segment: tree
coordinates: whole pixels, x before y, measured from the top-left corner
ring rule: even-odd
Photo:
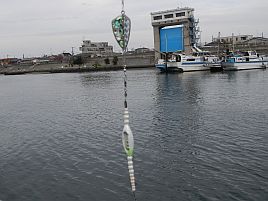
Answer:
[[[73,64],[82,65],[84,63],[82,58],[79,54],[79,56],[74,57]]]
[[[104,64],[108,64],[106,65],[110,64],[110,61],[108,57],[106,58],[105,58],[104,62],[106,63]]]
[[[117,65],[118,61],[118,57],[116,56],[114,56],[113,59],[112,63],[113,61],[113,65]]]

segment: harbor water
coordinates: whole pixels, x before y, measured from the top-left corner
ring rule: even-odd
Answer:
[[[128,70],[128,103],[130,115],[130,123],[135,139],[134,167],[137,186],[136,201],[220,201],[224,200],[249,201],[263,201],[268,199],[268,70],[261,70],[221,73],[199,72],[176,74],[162,74],[153,69],[145,70]],[[130,187],[126,156],[122,148],[121,134],[123,127],[123,74],[120,70],[113,72],[106,72],[58,74],[40,74],[12,76],[0,76],[0,201],[120,201],[133,200]]]

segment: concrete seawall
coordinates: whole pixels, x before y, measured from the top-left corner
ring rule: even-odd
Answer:
[[[100,66],[96,67],[85,65],[77,66],[79,65],[70,66],[67,64],[43,64],[43,65],[23,66],[17,66],[0,67],[0,74],[9,75],[31,74],[40,73],[63,73],[84,72],[105,71],[109,71],[122,70],[123,68],[124,67],[117,65],[118,66],[113,65],[105,66]],[[146,68],[155,67],[152,65],[132,65],[127,67],[129,69]]]
[[[122,55],[115,55],[117,56],[105,57],[87,58],[83,58],[85,64],[81,65],[77,65],[71,66],[67,63],[54,63],[34,65],[30,65],[26,66],[17,64],[12,66],[0,66],[0,74],[9,75],[14,75],[34,73],[62,73],[81,72],[104,71],[108,71],[121,70],[123,67],[123,60]],[[126,54],[126,64],[129,69],[142,68],[147,68],[154,67],[155,60],[154,56],[154,52],[145,52],[147,53],[135,54]],[[117,61],[115,66],[113,61],[114,57],[117,57]]]

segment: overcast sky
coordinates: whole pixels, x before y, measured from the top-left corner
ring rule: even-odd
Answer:
[[[0,59],[7,56],[12,57],[33,56],[40,56],[46,54],[57,54],[63,52],[71,52],[71,47],[75,47],[75,51],[77,54],[83,39],[88,39],[94,41],[107,41],[114,46],[115,51],[119,49],[112,35],[111,26],[111,20],[121,13],[121,0],[15,0],[0,0]],[[268,0],[224,0],[220,1],[214,0],[144,0],[125,0],[125,6],[126,14],[132,19],[132,25],[131,38],[129,44],[129,49],[140,47],[153,47],[153,37],[150,14],[151,12],[188,6],[195,9],[195,17],[200,19],[201,37],[202,42],[207,42],[211,41],[212,35],[216,37],[220,31],[222,35],[241,34],[252,34],[255,36],[261,36],[262,32],[268,38],[268,28],[267,24],[268,14]]]

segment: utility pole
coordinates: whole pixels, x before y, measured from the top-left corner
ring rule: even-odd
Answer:
[[[72,50],[71,53],[72,51],[72,56],[74,56],[74,47],[70,47],[72,48]]]
[[[73,66],[74,62],[74,47],[71,47],[72,51],[70,52],[72,52],[71,61],[71,66]]]
[[[232,33],[232,48],[234,54],[234,33]]]
[[[202,31],[200,29],[199,34],[200,32],[199,37],[199,41],[200,47],[202,47],[202,43],[201,38]]]
[[[220,54],[220,40],[221,42],[220,35],[220,31],[218,34],[218,58]]]

